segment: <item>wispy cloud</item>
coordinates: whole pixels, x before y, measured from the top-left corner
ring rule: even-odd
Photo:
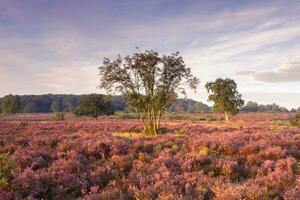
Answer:
[[[278,81],[294,80],[298,77],[290,77],[291,71],[296,76],[297,65],[289,63],[277,67],[288,58],[299,55],[300,49],[300,3],[291,0],[287,4],[280,1],[265,2],[257,1],[248,3],[234,0],[222,1],[206,1],[176,2],[170,0],[162,1],[133,1],[125,0],[121,2],[91,0],[87,2],[82,0],[78,0],[62,2],[57,0],[36,2],[32,0],[22,2],[14,0],[2,0],[0,4],[0,80],[9,83],[10,89],[0,83],[0,96],[9,93],[42,93],[46,92],[71,93],[83,93],[94,92],[99,80],[97,69],[104,57],[114,58],[118,54],[124,55],[132,53],[137,45],[142,49],[153,49],[162,53],[181,52],[188,66],[192,68],[194,74],[200,78],[202,84],[217,77],[230,77],[235,79],[243,91],[256,91],[267,90],[275,88],[257,80],[271,82],[283,90],[291,91],[290,87],[283,85]],[[205,101],[204,88],[194,96],[195,99]],[[240,76],[236,71],[248,72],[247,76]],[[257,87],[257,83],[264,84]]]
[[[300,81],[300,57],[296,58],[294,58],[289,61],[285,63],[281,66],[271,71],[250,71],[252,70],[244,71],[237,71],[237,74],[250,76],[251,77],[256,80],[266,82],[295,82]]]

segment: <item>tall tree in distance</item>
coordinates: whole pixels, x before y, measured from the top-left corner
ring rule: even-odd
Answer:
[[[22,105],[20,97],[18,95],[14,95],[11,94],[7,95],[3,98],[1,106],[2,108],[2,112],[5,114],[11,114],[16,113],[21,111]]]
[[[244,102],[241,97],[241,95],[237,90],[237,86],[234,80],[227,78],[225,79],[219,78],[214,81],[215,82],[210,82],[206,83],[205,87],[206,87],[208,93],[213,93],[209,95],[208,100],[214,102],[213,109],[213,111],[220,112],[224,113],[226,122],[230,122],[232,115],[234,115],[238,112],[240,107],[244,104]]]
[[[100,73],[100,88],[104,88],[110,93],[121,93],[126,97],[129,104],[139,116],[143,124],[145,134],[158,134],[160,121],[162,115],[172,101],[176,99],[178,91],[185,94],[185,90],[182,86],[186,85],[195,90],[198,84],[198,79],[191,74],[191,70],[185,64],[178,52],[170,55],[164,55],[160,56],[157,51],[150,51],[136,53],[131,56],[127,56],[123,59],[120,55],[114,61],[107,58],[104,59],[103,66],[99,67]]]
[[[57,101],[53,101],[51,104],[51,111],[54,112],[60,112],[61,110],[61,106],[59,102]]]
[[[78,116],[88,116],[92,117],[96,119],[101,115],[110,115],[114,113],[114,111],[109,103],[108,99],[104,97],[104,95],[95,94],[91,94],[83,97],[80,101],[79,106],[75,109],[74,114]]]

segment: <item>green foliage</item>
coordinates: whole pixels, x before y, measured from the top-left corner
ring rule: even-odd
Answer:
[[[288,109],[284,107],[280,107],[280,106],[274,103],[273,104],[261,105],[258,106],[258,111],[261,112],[268,112],[272,113],[283,112],[289,112],[289,110]]]
[[[63,121],[64,119],[64,113],[62,112],[58,112],[54,113],[54,114],[52,118],[52,120],[59,121]]]
[[[185,131],[181,130],[177,130],[176,132],[175,130],[175,135],[178,136],[184,136],[186,134]]]
[[[259,108],[257,103],[256,102],[248,101],[246,105],[241,108],[241,111],[246,112],[258,112]]]
[[[180,147],[176,144],[174,144],[173,146],[172,144],[171,151],[174,155],[175,154],[180,151]]]
[[[300,113],[298,113],[293,117],[289,118],[289,122],[290,126],[293,126],[300,127]]]
[[[207,156],[209,154],[210,150],[208,147],[204,146],[200,146],[198,150],[198,152],[200,155]]]
[[[110,115],[114,113],[114,112],[111,107],[108,100],[104,95],[94,94],[89,94],[91,95],[87,95],[82,98],[79,105],[76,109],[74,113],[75,115],[80,116],[90,116],[96,119],[97,119],[98,116],[103,115]]]
[[[160,152],[163,148],[163,145],[161,144],[156,144],[153,149],[154,152],[156,153]]]
[[[241,94],[237,91],[237,86],[234,80],[227,78],[225,79],[219,78],[214,82],[210,82],[206,83],[205,87],[206,87],[208,93],[212,92],[213,93],[209,95],[208,100],[214,102],[213,110],[217,112],[222,112],[225,114],[225,118],[227,122],[230,120],[230,116],[236,114],[241,106],[245,103],[244,102],[241,98]]]
[[[37,107],[36,103],[32,102],[30,102],[26,103],[26,104],[23,108],[23,113],[34,113],[38,111],[38,107]]]
[[[69,96],[65,98],[64,98],[62,102],[63,107],[63,111],[66,112],[73,112],[75,110],[76,106],[76,98],[73,97],[73,96]]]
[[[11,172],[15,166],[13,161],[9,158],[9,155],[5,153],[1,153],[0,156],[0,188],[5,189],[8,185],[9,184],[8,182],[11,175]]]
[[[210,107],[205,104],[201,103],[203,102],[199,102],[189,99],[178,99],[172,103],[168,110],[170,112],[180,112],[197,113],[207,113],[211,112],[211,111]]]
[[[148,136],[144,134],[140,133],[124,132],[116,132],[111,134],[115,137],[125,138],[132,139],[141,138],[150,137],[154,137],[150,135],[148,135]]]
[[[21,100],[22,104],[22,109],[19,110],[25,113],[39,113],[60,112],[64,111],[65,112],[74,112],[75,108],[78,107],[81,98],[87,95],[70,95],[60,94],[58,95],[48,94],[45,95],[20,95]],[[166,107],[169,112],[176,112],[199,113],[207,113],[211,112],[210,107],[205,104],[189,99],[183,98],[179,98],[172,102],[170,106]],[[128,105],[126,97],[122,95],[115,95],[109,97],[109,103],[112,110],[123,112],[130,113],[134,112],[134,109],[129,105]],[[1,102],[4,98],[0,98],[0,114],[2,109]]]
[[[178,52],[171,55],[166,55],[160,56],[156,51],[144,51],[146,52],[136,53],[134,55],[123,58],[120,56],[115,60],[112,61],[106,58],[104,59],[103,66],[99,67],[101,77],[100,88],[104,88],[109,92],[117,92],[121,93],[126,97],[129,104],[139,116],[143,123],[145,133],[153,134],[157,134],[158,132],[161,116],[166,109],[176,98],[178,92],[185,93],[185,90],[181,87],[184,83],[189,85],[189,88],[196,89],[199,80],[193,76],[190,69],[185,66],[183,59]]]
[[[21,111],[22,104],[21,101],[20,97],[17,95],[13,95],[9,94],[11,95],[6,95],[2,100],[1,106],[2,108],[2,112],[5,114],[11,114],[16,113],[20,111]]]
[[[60,112],[61,110],[60,103],[57,101],[53,101],[51,105],[51,111],[54,112]]]
[[[115,114],[116,118],[121,119],[138,119],[138,115],[134,113],[119,112],[116,112]]]

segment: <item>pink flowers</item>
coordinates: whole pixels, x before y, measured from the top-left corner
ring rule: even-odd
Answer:
[[[133,138],[114,137],[111,133],[116,132],[141,131],[141,126],[137,120],[122,120],[102,119],[97,121],[86,119],[71,119],[63,122],[27,122],[26,128],[12,121],[0,121],[0,152],[10,152],[9,156],[15,164],[10,176],[5,177],[9,187],[0,189],[0,199],[20,199],[29,197],[33,199],[62,199],[66,197],[76,199],[154,199],[158,198],[165,199],[274,199],[298,199],[300,191],[299,171],[300,153],[300,129],[287,129],[280,133],[274,134],[267,131],[265,125],[255,123],[243,124],[243,128],[235,127],[227,127],[219,122],[163,122],[169,133],[157,137]],[[177,136],[175,130],[181,130],[184,134]],[[269,116],[264,123],[268,123],[273,119]]]

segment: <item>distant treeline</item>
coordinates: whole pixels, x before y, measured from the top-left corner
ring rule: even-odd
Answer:
[[[80,101],[85,95],[70,95],[60,94],[56,95],[52,94],[47,94],[43,95],[20,95],[21,105],[17,112],[24,113],[37,113],[60,112],[73,112],[78,106]],[[200,113],[207,113],[211,112],[211,107],[201,102],[199,102],[189,99],[177,99],[168,109],[169,112],[177,112]],[[264,105],[260,105],[255,102],[249,101],[245,106],[241,108],[241,112],[289,112],[289,110],[276,104]],[[127,103],[125,96],[112,96],[108,99],[110,104],[115,111],[130,112],[131,110]],[[0,104],[2,104],[3,98],[0,98]],[[291,112],[296,112],[296,109],[292,109]],[[1,110],[2,106],[0,106],[0,112]]]

